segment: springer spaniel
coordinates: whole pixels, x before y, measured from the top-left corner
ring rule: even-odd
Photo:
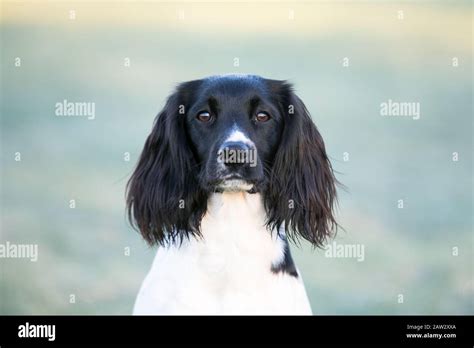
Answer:
[[[127,204],[129,219],[149,244],[159,246],[152,266],[141,287],[134,306],[134,314],[312,314],[301,275],[291,257],[288,241],[302,237],[319,248],[337,227],[333,212],[336,196],[336,180],[321,137],[306,108],[289,83],[250,75],[223,75],[186,82],[179,85],[157,117],[135,170],[127,186]]]

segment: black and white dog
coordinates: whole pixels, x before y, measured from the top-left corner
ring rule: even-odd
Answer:
[[[301,237],[319,247],[338,228],[333,213],[336,196],[336,180],[321,137],[305,106],[287,82],[250,75],[224,75],[186,82],[179,85],[157,117],[135,170],[128,184],[127,203],[130,220],[150,245],[159,245],[155,260],[139,292],[134,309],[134,314],[312,314],[301,275],[291,257],[288,241]]]

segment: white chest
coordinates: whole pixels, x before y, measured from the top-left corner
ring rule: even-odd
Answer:
[[[182,245],[159,248],[150,271],[143,283],[135,303],[134,314],[312,314],[301,277],[295,277],[285,273],[275,273],[271,271],[272,265],[282,262],[284,258],[285,242],[274,233],[269,233],[265,226],[265,214],[260,195],[237,192],[212,195],[209,201],[208,210],[201,223],[203,239],[184,241]]]

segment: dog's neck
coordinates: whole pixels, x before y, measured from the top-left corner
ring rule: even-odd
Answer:
[[[243,191],[226,191],[222,193],[214,193],[209,196],[207,211],[205,218],[216,219],[216,218],[225,220],[229,223],[235,222],[240,224],[248,219],[263,220],[258,224],[262,226],[265,222],[265,212],[260,194],[253,194]]]
[[[233,192],[214,193],[209,197],[207,212],[203,218],[201,223],[201,227],[203,239],[202,241],[207,249],[220,249],[241,254],[251,258],[255,257],[278,263],[284,258],[285,240],[274,231],[273,233],[268,230],[266,226],[266,214],[260,194],[252,194],[243,191]]]

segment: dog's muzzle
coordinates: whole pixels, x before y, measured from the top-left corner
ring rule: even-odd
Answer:
[[[257,165],[257,152],[255,147],[243,142],[224,142],[217,152],[217,164],[219,176],[222,181],[219,187],[226,190],[250,190],[254,185],[248,180],[251,176],[251,172]]]
[[[257,152],[255,147],[242,142],[225,142],[219,149],[217,155],[217,159],[220,169],[224,172],[237,174],[243,170],[249,167],[256,167],[257,163]]]

